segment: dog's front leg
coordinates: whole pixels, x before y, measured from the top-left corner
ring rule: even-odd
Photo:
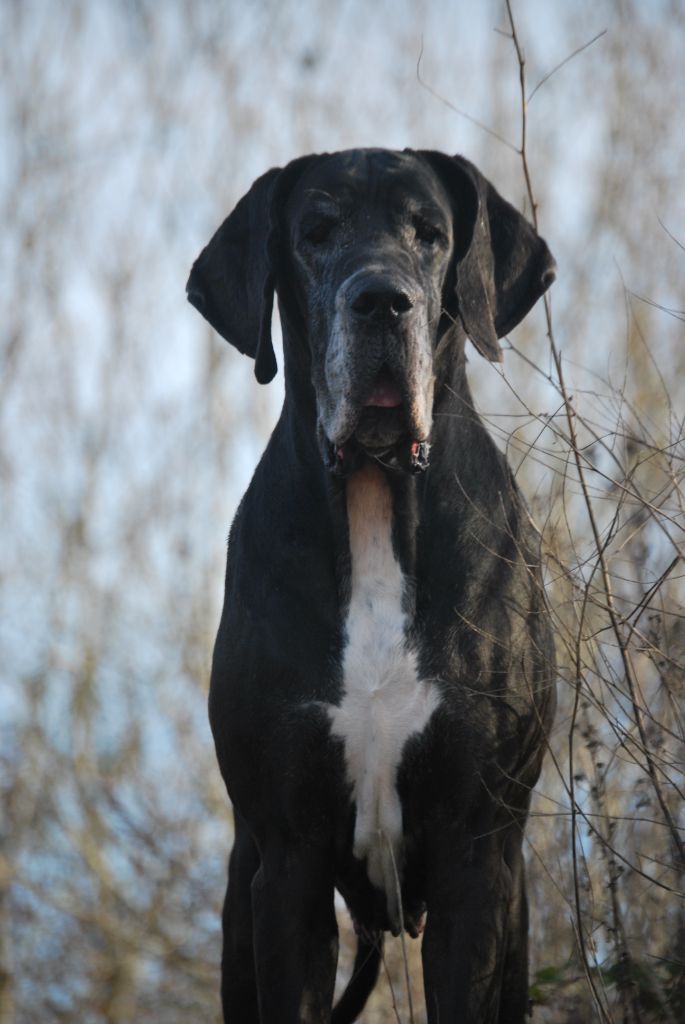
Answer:
[[[338,935],[334,907],[334,884],[330,851],[316,847],[287,845],[279,839],[263,845],[261,866],[252,884],[252,898],[260,1019],[263,1024],[328,1024],[331,1014],[338,954]]]
[[[251,890],[252,883],[260,864],[258,849],[242,817],[234,810],[235,838],[229,864],[229,878],[222,919],[223,936],[221,997],[224,1019],[228,1024],[259,1024],[257,997],[257,987],[254,960]]]
[[[440,850],[439,862],[434,866],[427,905],[427,922],[422,951],[428,1024],[441,1024],[458,1021],[462,1024],[498,1024],[503,968],[506,952],[507,922],[512,886],[511,872],[504,858],[501,838],[495,835],[476,840],[467,860],[446,845]],[[523,1024],[525,1009],[521,1015],[511,1017],[506,1024]]]
[[[503,1024],[513,1021],[517,1022],[532,1014],[531,1004],[529,996],[528,955],[528,904],[526,892],[525,867],[522,849],[522,833],[511,833],[504,853],[512,876],[511,898],[508,917],[506,955],[503,969],[499,1021]]]

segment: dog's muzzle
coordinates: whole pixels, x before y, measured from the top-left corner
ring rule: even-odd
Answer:
[[[374,460],[387,469],[407,473],[420,473],[427,467],[429,459],[429,437],[432,400],[432,363],[428,341],[419,325],[426,322],[425,298],[408,275],[395,268],[375,264],[358,270],[345,280],[336,295],[336,309],[332,340],[326,359],[326,388],[321,398],[319,435],[326,464],[337,475],[346,476],[367,461]]]
[[[403,399],[402,390],[396,383],[388,368],[383,366],[374,380],[367,398],[362,407],[354,430],[344,442],[336,444],[329,439],[320,424],[320,438],[326,464],[335,475],[344,477],[358,469],[366,462],[373,460],[388,470],[400,473],[419,474],[428,467],[430,448],[428,441],[413,439],[408,421],[406,404]]]

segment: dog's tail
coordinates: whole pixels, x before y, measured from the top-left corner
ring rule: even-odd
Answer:
[[[332,1024],[352,1024],[360,1015],[377,981],[382,956],[383,942],[383,933],[379,932],[370,938],[359,934],[356,955],[352,975],[346,987],[332,1011]]]

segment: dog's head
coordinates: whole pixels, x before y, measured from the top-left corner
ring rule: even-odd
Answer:
[[[286,343],[301,348],[290,357],[307,369],[315,392],[319,432],[326,460],[339,469],[349,448],[380,454],[404,447],[414,451],[431,436],[435,350],[444,332],[458,323],[486,359],[501,360],[498,339],[516,326],[554,279],[554,262],[546,245],[524,218],[464,159],[427,151],[353,150],[329,155],[305,157],[260,177],[219,229],[193,266],[187,288],[189,299],[224,338],[255,359],[256,379],[266,384],[277,372],[270,331],[274,290],[278,290],[282,309],[294,327]]]

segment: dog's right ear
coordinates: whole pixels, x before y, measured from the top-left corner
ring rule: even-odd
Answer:
[[[255,375],[260,383],[268,383],[275,375],[277,368],[271,340],[271,320],[274,291],[274,278],[270,250],[272,192],[281,170],[276,167],[259,178],[219,228],[194,263],[186,288],[188,299],[224,339],[255,360]]]
[[[287,185],[291,185],[309,158],[305,157],[291,162],[285,169],[275,168],[259,177],[217,231],[194,263],[186,288],[188,299],[224,339],[255,360],[255,375],[259,383],[269,383],[276,374],[277,366],[271,339],[271,321],[278,266],[277,207]]]

